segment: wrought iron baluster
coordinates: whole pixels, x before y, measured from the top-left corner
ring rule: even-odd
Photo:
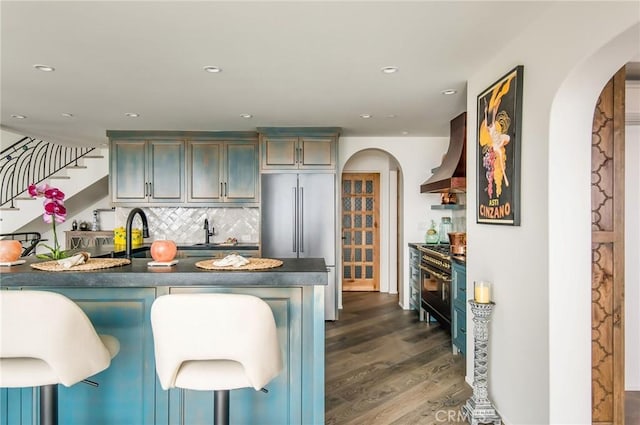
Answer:
[[[60,170],[72,164],[78,165],[78,160],[96,148],[90,147],[71,147],[59,145],[49,142],[28,137],[24,137],[12,145],[2,150],[0,157],[0,205],[4,206],[8,203],[10,208],[15,208],[15,199],[27,190],[29,184],[42,182]]]

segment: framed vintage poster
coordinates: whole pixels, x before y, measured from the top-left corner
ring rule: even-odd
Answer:
[[[518,66],[497,81],[478,96],[477,103],[478,124],[477,136],[477,223],[520,225],[520,156],[523,77],[523,66]]]

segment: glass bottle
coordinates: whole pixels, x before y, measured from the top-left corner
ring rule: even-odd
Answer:
[[[448,233],[452,232],[452,227],[451,218],[449,217],[442,217],[442,220],[440,224],[439,233],[439,237],[440,243],[443,243],[448,244],[449,242],[449,238]]]
[[[429,229],[427,231],[425,237],[425,243],[430,244],[437,244],[439,241],[439,236],[437,231],[436,230],[436,226],[435,222],[431,219],[431,225]]]

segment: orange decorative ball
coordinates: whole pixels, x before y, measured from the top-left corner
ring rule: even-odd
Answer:
[[[22,245],[20,241],[16,240],[0,240],[0,262],[12,262],[17,260],[21,256],[22,250]]]
[[[174,241],[170,240],[157,240],[152,243],[150,251],[152,257],[154,261],[161,262],[168,262],[174,259],[177,253],[177,247]]]

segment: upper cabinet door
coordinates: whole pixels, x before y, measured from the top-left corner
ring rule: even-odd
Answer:
[[[112,142],[111,159],[111,192],[112,202],[119,204],[164,203],[184,203],[184,142],[171,140],[152,141],[138,140],[116,140]]]
[[[211,141],[191,141],[188,143],[187,164],[188,170],[187,185],[188,189],[187,198],[187,202],[201,203],[222,202],[223,190],[222,176],[223,172],[222,168],[223,142]]]
[[[156,140],[149,143],[149,202],[173,202],[177,203],[184,202],[184,142],[180,140],[175,141],[171,140]]]
[[[223,185],[225,202],[236,203],[250,203],[259,201],[258,162],[258,145],[254,142],[235,142],[225,144],[225,174],[226,178]]]
[[[336,148],[335,137],[300,137],[299,142],[299,169],[335,169],[336,165]]]
[[[113,140],[111,147],[111,168],[110,172],[111,192],[111,201],[115,203],[143,203],[147,201],[148,186],[146,172],[146,156],[147,146],[145,141]]]
[[[319,135],[314,136],[292,135],[262,135],[261,140],[261,147],[262,151],[261,162],[261,170],[302,170],[306,169],[315,170],[331,170],[336,168],[336,143],[337,137],[329,135],[325,136]]]
[[[268,137],[264,136],[262,142],[262,169],[298,169],[299,154],[298,137]]]

